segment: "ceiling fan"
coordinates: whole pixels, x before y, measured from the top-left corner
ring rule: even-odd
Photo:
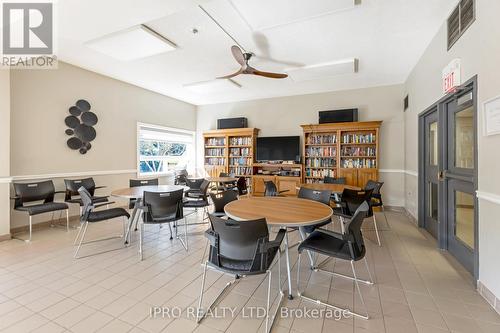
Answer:
[[[235,59],[242,67],[236,72],[226,76],[218,77],[218,79],[227,79],[232,78],[241,74],[248,74],[266,77],[276,79],[282,79],[288,77],[287,74],[267,72],[257,70],[248,64],[249,61],[253,55],[252,53],[245,53],[236,45],[232,45],[231,50],[232,54]]]

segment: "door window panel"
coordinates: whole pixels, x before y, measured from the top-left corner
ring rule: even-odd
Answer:
[[[438,187],[437,183],[429,182],[429,193],[428,197],[429,203],[428,208],[429,206],[429,216],[434,220],[439,222],[438,217]]]
[[[468,246],[469,248],[474,249],[475,242],[474,238],[475,234],[474,229],[474,200],[473,195],[463,192],[459,191],[455,191],[455,235],[457,239],[458,239]]]
[[[429,164],[435,166],[439,165],[438,164],[438,122],[434,122],[429,125],[429,150],[428,148],[429,154]]]
[[[473,108],[471,107],[456,113],[455,114],[455,167],[460,168],[466,168],[470,169],[474,168],[474,127]]]

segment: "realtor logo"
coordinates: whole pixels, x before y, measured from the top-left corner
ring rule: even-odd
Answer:
[[[53,3],[3,3],[3,54],[47,55],[53,53]]]
[[[52,1],[27,3],[23,2],[6,2],[2,3],[2,66],[21,68],[53,68],[57,65],[54,53],[54,7]]]

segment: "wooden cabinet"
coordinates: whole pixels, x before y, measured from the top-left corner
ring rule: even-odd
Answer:
[[[284,190],[288,191],[286,192],[281,195],[290,196],[296,196],[298,191],[297,192],[297,187],[300,187],[301,182],[301,178],[299,177],[295,177],[277,176],[276,179],[276,184],[278,188],[279,191],[286,191]]]
[[[265,188],[264,181],[271,181],[276,182],[276,176],[270,176],[256,175],[252,177],[252,194],[256,196],[263,196],[265,191]]]
[[[358,170],[356,169],[339,169],[338,177],[341,178],[346,178],[346,184],[348,185],[357,186],[358,184]]]
[[[346,184],[363,188],[369,180],[373,180],[378,181],[378,169],[363,169],[345,168],[343,169],[339,169],[339,177],[343,177],[346,178]]]

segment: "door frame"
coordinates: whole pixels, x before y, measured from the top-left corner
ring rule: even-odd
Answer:
[[[479,208],[477,195],[478,183],[478,137],[479,133],[478,124],[478,118],[479,114],[477,96],[477,75],[476,75],[457,88],[457,92],[447,94],[418,115],[418,224],[420,228],[425,228],[425,205],[424,205],[426,185],[425,180],[425,139],[424,135],[425,127],[425,117],[437,109],[438,115],[438,136],[439,148],[441,152],[446,151],[446,140],[448,133],[448,122],[446,108],[446,103],[458,98],[467,93],[472,93],[474,112],[474,126],[475,130],[474,141],[474,161],[473,184],[475,189],[473,194],[474,200],[474,217],[475,221],[474,232],[475,243],[474,250],[474,266],[473,273],[475,285],[479,276]],[[449,215],[447,210],[448,196],[448,189],[447,182],[439,181],[438,186],[438,217],[439,221],[438,234],[438,247],[444,250],[448,249],[448,231]],[[447,163],[445,154],[439,153],[438,160],[438,169],[443,171]]]

